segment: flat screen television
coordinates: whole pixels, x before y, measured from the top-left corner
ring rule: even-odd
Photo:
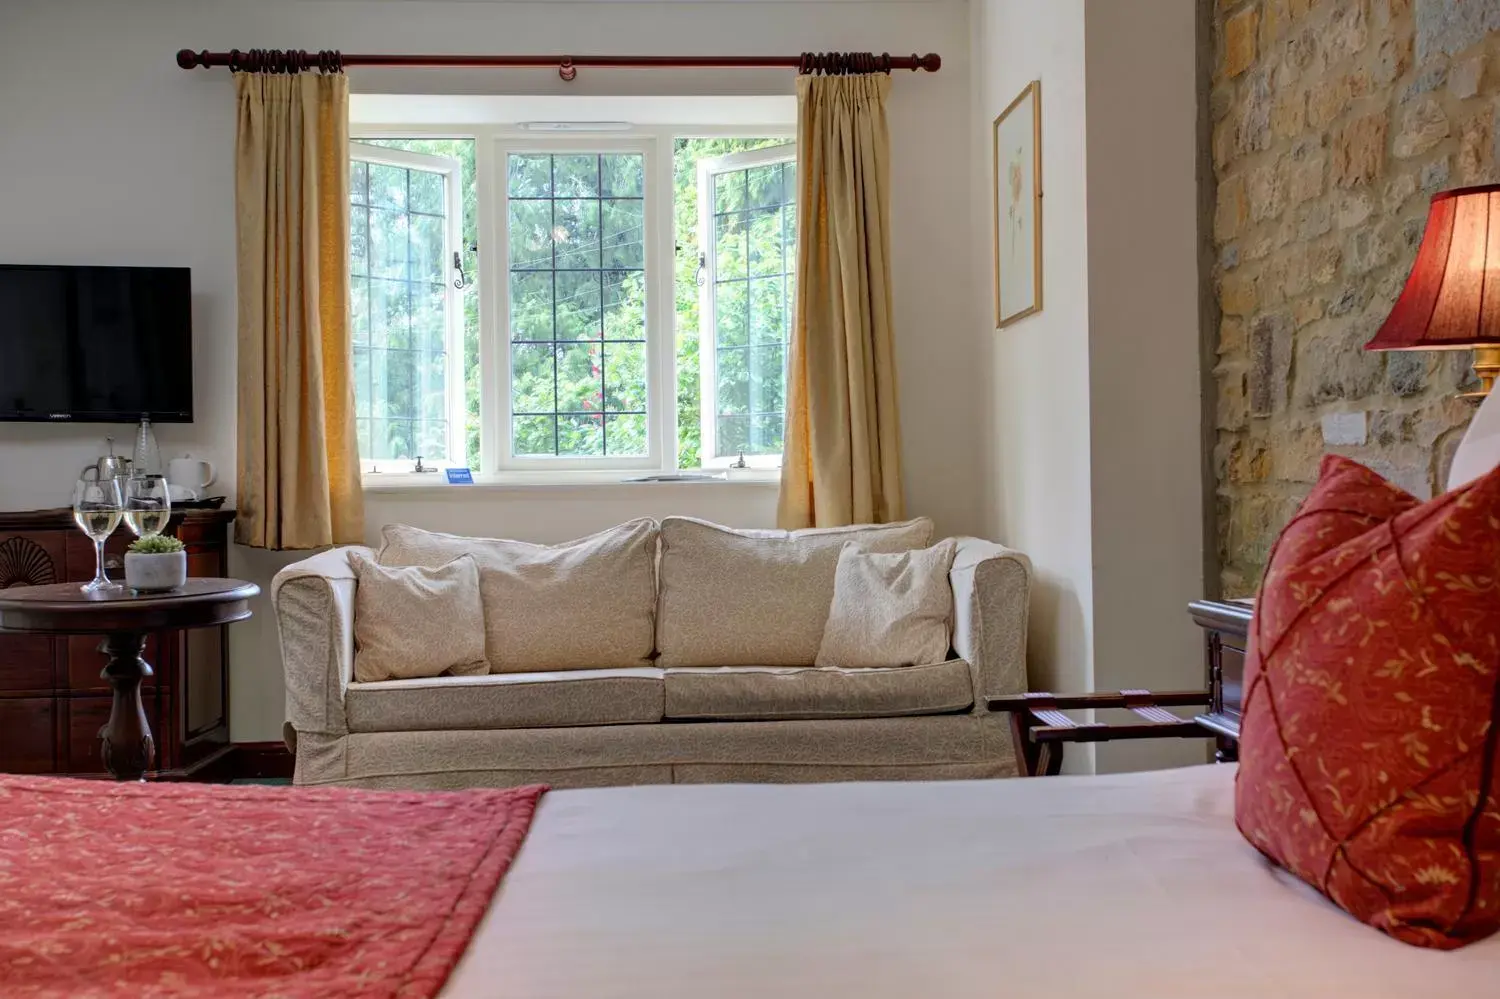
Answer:
[[[190,271],[186,268],[0,265],[0,420],[50,422],[133,422],[146,415],[156,422],[192,422],[193,413],[191,342]]]

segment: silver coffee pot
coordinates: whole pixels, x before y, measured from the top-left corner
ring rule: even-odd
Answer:
[[[104,456],[99,457],[95,463],[85,466],[81,473],[80,478],[104,480],[129,477],[131,473],[131,459],[114,453],[113,438],[106,438],[107,452]]]

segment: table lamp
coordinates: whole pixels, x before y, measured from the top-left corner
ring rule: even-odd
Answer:
[[[1407,282],[1384,324],[1366,346],[1366,350],[1416,350],[1475,349],[1474,369],[1483,386],[1469,397],[1488,397],[1500,370],[1500,184],[1443,191],[1433,196],[1422,241]]]

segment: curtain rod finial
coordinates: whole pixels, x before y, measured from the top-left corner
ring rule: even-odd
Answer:
[[[924,56],[918,57],[914,54],[913,56],[920,68],[929,72],[937,72],[941,66],[941,57],[936,53],[929,53]]]
[[[184,48],[178,51],[176,55],[176,62],[179,67],[185,69],[191,69],[199,66],[199,55],[190,49]]]

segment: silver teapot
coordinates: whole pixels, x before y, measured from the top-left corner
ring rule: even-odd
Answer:
[[[106,455],[99,457],[96,462],[83,468],[79,478],[103,481],[115,478],[128,478],[131,473],[131,459],[115,454],[113,448],[113,438],[106,438],[107,451]]]

